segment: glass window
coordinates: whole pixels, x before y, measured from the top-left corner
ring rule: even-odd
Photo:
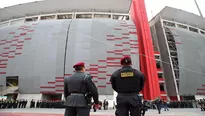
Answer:
[[[120,20],[129,20],[129,16],[119,15],[113,15],[113,19]]]
[[[175,23],[164,21],[163,20],[163,24],[166,26],[173,27],[175,27]]]
[[[48,20],[56,18],[55,17],[55,15],[51,15],[49,16],[41,16],[41,20]]]
[[[190,31],[198,33],[198,29],[190,27],[189,28]]]
[[[94,18],[111,18],[111,15],[107,14],[94,14]]]
[[[178,24],[176,25],[180,28],[187,29],[188,27],[184,25]]]
[[[65,14],[61,15],[59,15],[58,14],[57,19],[72,19],[72,14]]]
[[[26,17],[25,22],[37,21],[38,19],[38,17],[33,17],[31,18],[27,18]]]
[[[88,19],[92,18],[92,14],[76,14],[76,18],[78,19],[81,18],[85,19],[90,18]]]

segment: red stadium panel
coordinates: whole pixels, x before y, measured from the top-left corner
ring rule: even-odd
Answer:
[[[34,32],[34,30],[29,30],[26,32]]]
[[[5,65],[7,65],[7,63],[1,63],[0,66]]]
[[[116,53],[113,51],[107,51],[107,53]]]
[[[106,77],[98,77],[99,80],[106,80]]]
[[[20,33],[20,36],[25,36],[27,34],[25,33]]]
[[[107,38],[108,41],[114,41],[114,39],[112,38]]]
[[[55,82],[48,82],[48,84],[55,84]]]
[[[14,58],[16,56],[8,56],[8,58]]]
[[[1,59],[0,62],[4,61],[8,61],[8,59]]]
[[[55,87],[64,87],[64,85],[55,85]]]
[[[23,40],[31,40],[31,38],[26,38]]]
[[[44,94],[55,94],[55,92],[53,91],[42,91],[39,93]]]
[[[106,71],[98,71],[98,73],[106,73]]]
[[[98,68],[108,68],[105,66],[98,66]]]
[[[124,44],[130,44],[130,42],[121,42]]]
[[[98,62],[106,62],[106,60],[98,60]]]
[[[0,45],[4,45],[6,43],[0,43]]]
[[[11,41],[18,41],[18,39],[14,39]]]
[[[40,88],[55,88],[55,86],[40,86]]]
[[[120,28],[114,28],[114,30],[123,30]]]
[[[98,64],[90,64],[90,66],[98,66]]]
[[[12,41],[6,41],[6,43],[12,43]]]
[[[108,83],[108,85],[112,83],[110,82],[106,82],[107,85]]]
[[[107,62],[107,64],[115,64],[120,65],[120,62]]]
[[[115,60],[115,58],[113,57],[107,57],[107,60]]]
[[[55,90],[55,92],[64,92],[64,90]]]
[[[115,46],[119,46],[122,47],[124,45],[120,44],[115,44]]]
[[[113,67],[114,68],[122,66],[120,65],[108,65],[107,63],[107,67]]]
[[[137,34],[137,32],[129,32],[129,34]]]
[[[122,38],[114,38],[114,40],[122,40]]]
[[[106,76],[112,76],[112,74],[106,74]]]
[[[107,37],[114,37],[114,35],[107,35]]]
[[[15,32],[11,32],[8,34],[15,34]]]
[[[73,74],[64,74],[64,76],[71,76]]]
[[[0,68],[7,68],[7,66],[0,66]]]
[[[101,88],[106,88],[106,86],[104,85],[99,85],[96,87]]]
[[[205,88],[199,88],[196,90],[201,90],[205,91]]]
[[[64,79],[64,77],[55,77],[55,79]]]
[[[10,49],[10,47],[6,47],[3,49]]]
[[[64,79],[56,79],[55,82],[64,82]]]
[[[23,53],[15,53],[15,55],[21,55]]]
[[[14,36],[14,38],[19,38],[21,36]]]
[[[11,53],[15,52],[17,51],[8,51]]]
[[[0,72],[0,74],[6,74],[6,72]]]
[[[129,39],[129,37],[122,37],[122,39]]]
[[[9,54],[9,52],[4,52],[6,53],[2,53],[5,54]]]
[[[175,44],[183,44],[180,42],[175,42]]]
[[[90,68],[90,71],[98,71],[98,68]]]

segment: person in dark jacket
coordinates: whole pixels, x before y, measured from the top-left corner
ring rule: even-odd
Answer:
[[[122,66],[123,67],[119,69],[113,73],[110,79],[111,83],[113,89],[118,93],[117,98],[116,116],[129,116],[130,113],[131,115],[132,116],[141,116],[141,99],[139,95],[139,92],[143,90],[145,80],[144,75],[139,71],[131,67],[132,61],[131,63],[131,58],[128,56],[126,56],[122,58],[120,62]]]
[[[91,76],[85,73],[85,69],[84,62],[80,62],[76,64],[72,67],[75,69],[75,73],[72,75],[68,77],[65,77],[64,82],[64,96],[66,101],[65,101],[64,105],[66,106],[65,115],[66,116],[89,116],[90,114],[90,108],[88,104],[89,101],[87,101],[86,94],[90,93],[92,96],[96,107],[98,107],[98,97],[99,97],[97,88],[93,82]]]

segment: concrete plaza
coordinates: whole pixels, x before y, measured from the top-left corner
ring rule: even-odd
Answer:
[[[32,109],[28,108],[26,109],[0,109],[0,116],[63,116],[64,112],[64,109],[36,109],[38,108]],[[158,114],[157,111],[158,110],[149,110],[146,115],[147,116],[205,116],[205,112],[200,111],[200,109],[170,109],[170,111],[166,112],[163,110],[162,109],[162,114]],[[104,111],[105,110],[100,110],[96,112],[91,111],[91,116],[114,116],[114,110],[110,110]]]

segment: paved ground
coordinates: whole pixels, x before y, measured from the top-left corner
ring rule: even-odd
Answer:
[[[63,116],[64,110],[65,109],[4,109],[0,109],[0,116]],[[158,115],[156,110],[149,110],[146,115],[147,116],[205,116],[205,112],[200,111],[200,109],[171,109],[169,110],[171,111],[167,112],[162,111],[162,114]],[[114,110],[110,110],[106,111],[102,110],[101,111],[93,112],[91,112],[91,116],[114,116]]]

